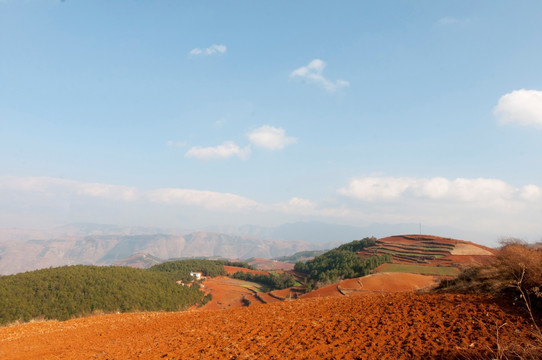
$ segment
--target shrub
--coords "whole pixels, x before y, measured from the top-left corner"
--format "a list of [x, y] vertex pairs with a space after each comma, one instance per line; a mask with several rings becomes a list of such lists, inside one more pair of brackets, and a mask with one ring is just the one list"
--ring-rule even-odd
[[504, 295], [510, 298], [522, 299], [530, 313], [542, 310], [542, 247], [535, 245], [530, 245], [518, 239], [506, 239], [501, 242], [501, 247], [493, 262], [488, 265], [465, 268], [456, 280], [443, 282], [438, 288], [447, 291], [455, 291], [477, 293], [488, 293], [496, 295]]

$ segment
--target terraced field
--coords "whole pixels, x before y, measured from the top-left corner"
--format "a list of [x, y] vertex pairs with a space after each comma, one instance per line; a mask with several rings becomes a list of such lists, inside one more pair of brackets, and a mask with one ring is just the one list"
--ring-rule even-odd
[[359, 256], [366, 257], [384, 254], [388, 254], [392, 256], [393, 260], [393, 264], [386, 264], [376, 269], [377, 272], [408, 272], [422, 274], [428, 274], [448, 276], [455, 276], [460, 272], [460, 268], [463, 264], [480, 263], [491, 261], [494, 250], [472, 243], [460, 240], [426, 235], [402, 235], [383, 238], [376, 241], [376, 245], [359, 252]]

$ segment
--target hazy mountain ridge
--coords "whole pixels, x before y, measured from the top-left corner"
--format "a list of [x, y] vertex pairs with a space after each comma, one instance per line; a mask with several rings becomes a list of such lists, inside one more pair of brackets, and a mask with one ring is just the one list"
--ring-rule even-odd
[[[397, 224], [391, 225], [375, 224], [367, 226], [353, 226], [330, 224], [319, 222], [300, 222], [284, 224], [276, 227], [264, 227], [251, 225], [237, 226], [217, 226], [209, 227], [202, 231], [195, 230], [84, 223], [75, 223], [43, 231], [16, 229], [0, 229], [0, 274], [12, 274], [46, 267], [79, 264], [88, 264], [109, 265], [138, 253], [150, 255], [164, 260], [172, 258], [190, 257], [261, 258], [274, 258], [293, 254], [300, 251], [330, 249], [347, 242], [369, 236], [384, 237], [396, 233], [413, 233], [420, 225], [412, 224]], [[446, 234], [448, 232], [435, 230], [430, 233]], [[428, 232], [431, 227], [423, 227]]]
[[83, 264], [110, 265], [121, 259], [127, 258], [137, 253], [150, 255], [164, 260], [172, 258], [189, 257], [211, 257], [242, 258], [261, 257], [270, 258], [292, 254], [299, 251], [326, 248], [330, 247], [330, 243], [315, 243], [303, 241], [279, 241], [265, 240], [253, 237], [238, 236], [200, 231], [183, 235], [158, 234], [128, 235], [104, 235], [70, 236], [59, 238], [43, 240], [11, 241], [7, 240], [0, 242], [0, 274], [5, 275], [49, 267], [55, 267], [65, 265]]

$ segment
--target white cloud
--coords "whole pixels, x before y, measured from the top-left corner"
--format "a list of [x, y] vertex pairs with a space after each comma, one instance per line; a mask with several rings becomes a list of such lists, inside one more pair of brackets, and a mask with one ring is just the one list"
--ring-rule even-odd
[[49, 196], [66, 195], [79, 195], [102, 198], [112, 200], [121, 200], [130, 201], [138, 199], [138, 191], [133, 187], [96, 183], [81, 182], [56, 178], [46, 177], [22, 177], [0, 176], [0, 188], [20, 191], [41, 193]]
[[10, 192], [19, 192], [44, 195], [50, 198], [79, 196], [119, 201], [149, 201], [153, 203], [164, 204], [191, 205], [201, 207], [205, 209], [223, 209], [227, 210], [236, 209], [255, 208], [262, 205], [253, 200], [234, 194], [200, 190], [177, 188], [163, 188], [146, 191], [139, 191], [134, 187], [76, 181], [47, 177], [26, 177], [0, 176], [0, 190], [6, 190]]
[[253, 200], [233, 194], [199, 190], [174, 188], [166, 188], [164, 189], [159, 189], [148, 192], [147, 197], [151, 202], [167, 204], [175, 204], [199, 206], [208, 209], [237, 209], [254, 208], [258, 206], [257, 202]]
[[535, 201], [541, 198], [542, 198], [542, 188], [539, 187], [531, 184], [532, 185], [527, 185], [522, 187], [521, 193], [521, 197], [525, 200], [530, 201]]
[[319, 206], [319, 204], [310, 200], [297, 197], [293, 197], [286, 202], [280, 202], [270, 206], [263, 207], [260, 209], [273, 210], [280, 213], [286, 214], [307, 216], [319, 218], [323, 217], [325, 218], [329, 217], [336, 218], [344, 218], [351, 217], [353, 212], [348, 209], [336, 207], [325, 207]]
[[456, 18], [450, 17], [444, 17], [440, 19], [439, 18], [438, 23], [441, 25], [449, 25], [458, 23], [460, 21]]
[[[450, 180], [440, 177], [428, 179], [418, 178], [388, 177], [363, 177], [351, 180], [348, 186], [337, 190], [340, 194], [366, 201], [388, 201], [411, 198], [438, 200], [445, 200], [449, 202], [474, 202], [489, 205], [515, 199], [516, 195], [520, 195], [520, 189], [514, 187], [501, 180], [480, 178], [472, 179], [458, 178], [454, 180]], [[532, 187], [526, 190], [531, 197], [536, 192]]]
[[293, 71], [290, 75], [291, 78], [299, 78], [309, 82], [315, 83], [323, 87], [328, 91], [332, 92], [337, 90], [340, 88], [349, 86], [349, 82], [341, 79], [339, 79], [334, 82], [329, 80], [322, 75], [323, 71], [327, 64], [322, 60], [318, 59], [313, 59], [307, 66], [303, 66]]
[[242, 223], [263, 221], [271, 223], [312, 220], [329, 221], [362, 225], [372, 223], [416, 223], [423, 222], [424, 226], [449, 226], [491, 235], [493, 240], [502, 235], [520, 235], [539, 236], [541, 230], [540, 217], [542, 210], [542, 187], [531, 184], [517, 187], [498, 179], [478, 178], [468, 179], [464, 178], [448, 179], [441, 177], [428, 178], [372, 176], [354, 179], [337, 192], [345, 196], [329, 197], [319, 202], [307, 198], [293, 197], [285, 201], [264, 203], [232, 193], [182, 188], [157, 188], [143, 191], [134, 187], [69, 180], [49, 177], [30, 177], [0, 176], [0, 213], [5, 215], [0, 223], [6, 224], [25, 223], [31, 227], [40, 222], [58, 224], [76, 221], [113, 222], [164, 222], [174, 227], [182, 220], [186, 225], [197, 223], [202, 226], [222, 221]]
[[379, 200], [386, 200], [399, 198], [411, 185], [413, 179], [405, 178], [381, 177], [365, 177], [351, 180], [347, 188], [342, 188], [338, 190], [340, 194], [349, 196], [368, 201]]
[[168, 146], [173, 147], [181, 148], [187, 146], [187, 142], [182, 142], [169, 140], [167, 143]]
[[521, 89], [504, 95], [500, 98], [497, 105], [494, 110], [495, 115], [501, 124], [516, 123], [522, 125], [529, 126], [542, 127], [542, 91]]
[[213, 125], [213, 126], [215, 129], [219, 129], [223, 127], [227, 122], [228, 121], [224, 118], [220, 118], [220, 119], [214, 122]]
[[290, 199], [288, 203], [290, 206], [298, 208], [298, 207], [305, 208], [315, 208], [316, 206], [317, 205], [313, 202], [309, 200], [296, 197], [294, 197]]
[[246, 159], [250, 153], [250, 147], [240, 148], [238, 145], [231, 141], [227, 141], [220, 145], [213, 147], [205, 147], [195, 146], [191, 148], [186, 152], [185, 157], [193, 157], [202, 160], [220, 159], [229, 158], [233, 156], [236, 156], [242, 159]]
[[207, 55], [221, 54], [225, 53], [227, 51], [227, 47], [224, 45], [220, 45], [214, 44], [209, 47], [204, 49], [199, 48], [195, 48], [190, 51], [189, 54], [192, 55], [196, 56], [200, 55], [209, 56]]
[[272, 150], [278, 150], [282, 149], [287, 145], [296, 143], [297, 139], [293, 137], [286, 136], [284, 129], [280, 128], [273, 127], [268, 125], [265, 125], [258, 128], [247, 134], [249, 140], [253, 145], [264, 148]]

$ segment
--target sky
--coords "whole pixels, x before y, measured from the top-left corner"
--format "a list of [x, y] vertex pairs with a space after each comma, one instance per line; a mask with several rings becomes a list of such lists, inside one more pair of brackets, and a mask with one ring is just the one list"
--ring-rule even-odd
[[537, 242], [542, 236], [542, 1], [274, 1], [160, 1], [0, 0], [0, 227], [47, 228], [75, 222], [194, 228], [216, 225], [250, 225], [270, 226], [299, 221], [319, 221], [344, 225], [393, 224], [418, 224], [449, 229], [441, 236], [469, 233], [485, 243], [511, 236]]

